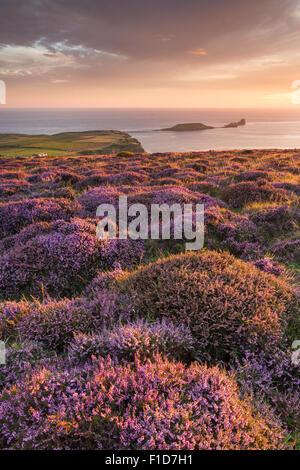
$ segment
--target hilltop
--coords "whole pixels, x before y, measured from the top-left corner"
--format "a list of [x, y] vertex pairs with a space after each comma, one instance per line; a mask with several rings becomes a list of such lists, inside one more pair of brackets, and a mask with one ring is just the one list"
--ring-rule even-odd
[[144, 152], [144, 149], [138, 141], [127, 133], [115, 130], [99, 130], [95, 131], [73, 132], [67, 132], [49, 135], [5, 134], [0, 134], [0, 155], [5, 156], [30, 156], [45, 153], [49, 156], [58, 155], [87, 155], [108, 154], [117, 153], [121, 151], [140, 152]]

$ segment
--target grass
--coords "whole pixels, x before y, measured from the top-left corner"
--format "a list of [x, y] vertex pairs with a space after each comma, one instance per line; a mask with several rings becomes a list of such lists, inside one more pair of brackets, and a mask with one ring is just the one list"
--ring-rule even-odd
[[91, 155], [116, 153], [122, 151], [130, 151], [141, 154], [144, 150], [139, 142], [128, 134], [123, 132], [112, 130], [106, 131], [67, 132], [51, 135], [2, 134], [0, 134], [0, 155], [5, 156], [27, 156], [46, 152], [48, 156], [67, 155]]

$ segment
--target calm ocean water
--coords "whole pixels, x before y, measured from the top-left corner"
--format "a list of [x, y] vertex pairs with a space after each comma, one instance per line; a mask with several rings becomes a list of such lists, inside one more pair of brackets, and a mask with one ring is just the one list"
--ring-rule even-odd
[[[300, 148], [300, 105], [288, 110], [218, 109], [42, 109], [16, 109], [0, 108], [0, 133], [52, 134], [67, 131], [75, 131], [113, 129], [125, 131], [139, 140], [147, 152], [203, 150], [219, 150], [261, 148]], [[220, 126], [244, 118], [248, 121], [246, 126], [233, 129], [215, 129], [197, 132], [161, 132], [156, 129], [168, 127], [178, 123], [191, 122], [202, 122], [209, 125]]]

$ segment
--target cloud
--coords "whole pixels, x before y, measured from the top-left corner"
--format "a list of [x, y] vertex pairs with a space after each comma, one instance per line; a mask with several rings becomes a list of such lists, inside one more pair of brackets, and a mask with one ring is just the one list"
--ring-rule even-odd
[[202, 48], [197, 48], [199, 49], [189, 50], [188, 52], [189, 54], [196, 55], [207, 55], [207, 52]]
[[289, 80], [300, 63], [298, 52], [300, 37], [300, 0], [263, 0], [251, 2], [247, 0], [159, 0], [49, 0], [0, 0], [0, 76], [11, 76], [16, 84], [18, 78], [28, 77], [42, 86], [40, 79], [45, 76], [49, 77], [48, 83], [57, 80], [71, 81], [78, 84], [78, 89], [93, 87], [124, 89], [165, 89], [175, 87], [198, 87], [200, 93], [204, 85], [213, 88], [222, 81], [228, 86], [245, 87], [256, 89], [268, 79], [270, 88]]

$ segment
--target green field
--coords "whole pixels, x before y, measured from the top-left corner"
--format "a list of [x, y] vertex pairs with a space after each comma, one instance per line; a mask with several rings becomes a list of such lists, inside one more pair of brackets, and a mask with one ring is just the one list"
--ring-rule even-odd
[[128, 134], [124, 132], [114, 130], [102, 131], [68, 132], [51, 135], [2, 134], [0, 134], [0, 156], [29, 156], [41, 153], [46, 153], [50, 156], [65, 155], [92, 155], [117, 153], [121, 151], [128, 151], [136, 153], [143, 153], [144, 150], [139, 142]]

